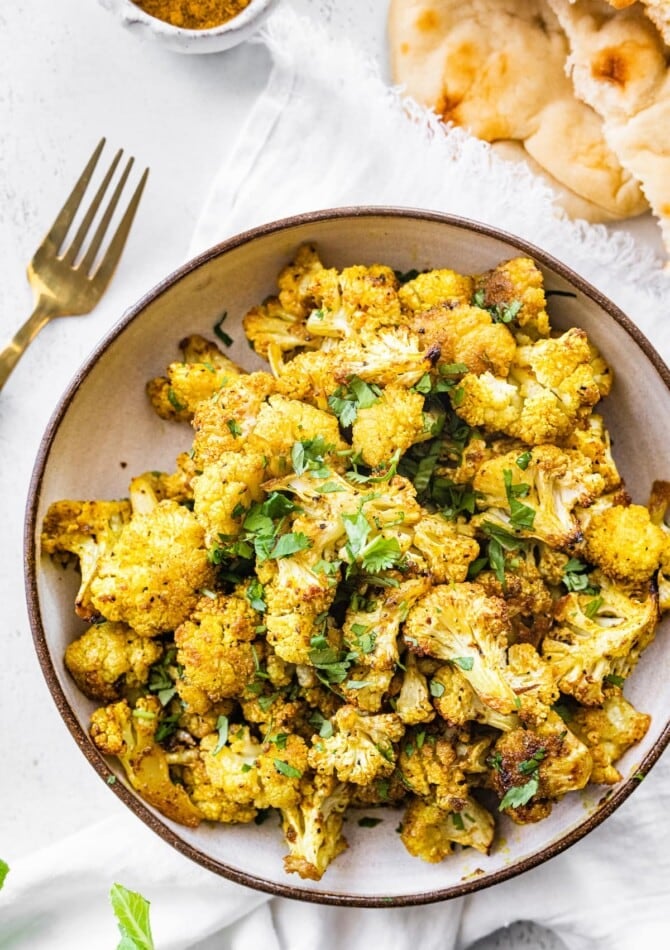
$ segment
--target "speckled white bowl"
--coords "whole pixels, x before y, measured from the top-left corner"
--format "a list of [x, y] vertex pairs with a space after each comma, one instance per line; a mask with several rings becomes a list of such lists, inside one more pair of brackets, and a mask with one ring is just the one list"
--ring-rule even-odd
[[154, 38], [170, 49], [178, 52], [191, 54], [219, 52], [234, 47], [247, 39], [259, 27], [275, 0], [252, 0], [242, 12], [222, 25], [207, 30], [194, 30], [177, 27], [149, 15], [129, 0], [99, 0], [103, 7], [114, 13], [124, 26], [138, 35]]
[[59, 498], [113, 498], [126, 495], [129, 475], [150, 469], [171, 469], [176, 454], [190, 446], [191, 429], [157, 418], [144, 396], [144, 383], [177, 357], [177, 342], [191, 332], [211, 336], [213, 326], [227, 310], [226, 330], [235, 338], [231, 356], [250, 370], [261, 365], [244, 338], [240, 321], [247, 309], [275, 290], [278, 270], [290, 261], [300, 242], [314, 241], [329, 266], [382, 262], [399, 269], [449, 267], [468, 273], [479, 272], [520, 253], [534, 257], [545, 275], [546, 288], [575, 295], [551, 297], [551, 317], [556, 328], [583, 327], [615, 369], [615, 386], [603, 407], [622, 474], [635, 501], [646, 501], [652, 479], [670, 477], [670, 442], [666, 434], [670, 412], [670, 372], [646, 339], [618, 308], [557, 261], [517, 238], [476, 223], [421, 211], [361, 208], [315, 213], [264, 226], [231, 239], [199, 256], [154, 288], [127, 313], [79, 371], [63, 397], [44, 435], [30, 488], [26, 527], [26, 576], [28, 601], [37, 652], [53, 698], [80, 749], [105, 781], [115, 770], [119, 778], [109, 789], [156, 832], [189, 857], [216, 872], [249, 886], [296, 898], [329, 903], [380, 906], [421, 903], [460, 896], [504, 880], [548, 860], [598, 826], [637, 786], [634, 774], [647, 772], [670, 740], [670, 692], [667, 681], [670, 653], [667, 619], [626, 685], [626, 696], [653, 719], [647, 736], [624, 756], [619, 766], [625, 779], [611, 790], [596, 786], [565, 798], [545, 821], [521, 828], [502, 815], [493, 853], [488, 857], [467, 849], [434, 866], [410, 857], [395, 834], [399, 813], [377, 812], [385, 820], [375, 828], [360, 828], [352, 815], [345, 828], [350, 847], [328, 870], [321, 882], [305, 882], [284, 873], [282, 862], [285, 847], [275, 820], [262, 825], [181, 827], [158, 814], [129, 789], [116, 766], [105, 761], [86, 736], [92, 703], [80, 694], [62, 666], [64, 649], [82, 628], [72, 611], [78, 575], [59, 568], [39, 552], [40, 525], [48, 504]]

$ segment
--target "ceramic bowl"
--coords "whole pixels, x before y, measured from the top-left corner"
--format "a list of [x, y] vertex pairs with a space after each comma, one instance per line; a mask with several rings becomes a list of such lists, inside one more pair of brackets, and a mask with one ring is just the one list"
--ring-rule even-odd
[[[36, 648], [53, 699], [79, 747], [104, 781], [116, 767], [103, 759], [86, 736], [93, 704], [82, 696], [63, 668], [64, 647], [81, 631], [72, 609], [78, 577], [39, 555], [40, 524], [49, 503], [60, 498], [113, 498], [125, 496], [130, 475], [150, 469], [172, 470], [175, 454], [190, 446], [190, 428], [160, 420], [147, 405], [144, 384], [178, 356], [177, 342], [191, 332], [209, 336], [224, 310], [228, 313], [226, 328], [235, 341], [229, 355], [250, 370], [262, 365], [245, 340], [239, 321], [248, 308], [274, 291], [277, 275], [303, 241], [315, 242], [328, 266], [382, 262], [401, 270], [446, 267], [475, 274], [517, 254], [533, 256], [544, 273], [547, 289], [564, 293], [550, 298], [555, 327], [582, 326], [615, 369], [615, 387], [601, 408], [613, 435], [615, 453], [633, 500], [645, 503], [653, 479], [670, 477], [670, 448], [666, 421], [670, 416], [670, 371], [640, 332], [616, 306], [559, 262], [511, 235], [469, 221], [408, 209], [358, 208], [314, 213], [276, 222], [232, 238], [204, 253], [171, 275], [131, 308], [76, 375], [57, 408], [42, 441], [31, 484], [26, 527], [27, 595]], [[670, 739], [670, 694], [665, 673], [670, 659], [670, 639], [659, 634], [626, 684], [626, 696], [653, 719], [648, 733], [618, 764], [625, 779], [613, 788], [593, 787], [565, 797], [546, 820], [522, 828], [501, 816], [497, 840], [505, 842], [488, 857], [467, 849], [434, 866], [406, 854], [395, 831], [400, 815], [389, 811], [375, 828], [359, 827], [354, 813], [345, 828], [350, 847], [330, 866], [321, 882], [306, 882], [285, 874], [281, 863], [285, 848], [276, 822], [236, 826], [206, 825], [193, 830], [174, 824], [143, 803], [126, 785], [121, 773], [110, 789], [146, 824], [185, 855], [214, 871], [249, 886], [295, 898], [329, 903], [372, 906], [415, 904], [459, 896], [495, 884], [552, 858], [605, 820], [637, 786], [634, 774], [648, 771]]]
[[230, 20], [219, 26], [204, 30], [185, 29], [177, 27], [151, 16], [130, 0], [99, 0], [102, 6], [114, 13], [125, 27], [138, 35], [155, 39], [171, 50], [184, 53], [211, 53], [218, 52], [234, 47], [247, 39], [259, 27], [275, 0], [252, 0], [242, 12]]

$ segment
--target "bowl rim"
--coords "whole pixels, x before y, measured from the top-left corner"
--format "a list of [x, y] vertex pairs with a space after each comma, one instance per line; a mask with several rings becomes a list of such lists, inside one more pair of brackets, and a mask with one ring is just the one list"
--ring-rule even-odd
[[378, 908], [422, 905], [461, 897], [513, 878], [544, 863], [578, 842], [607, 818], [627, 799], [670, 743], [670, 720], [640, 763], [636, 773], [605, 792], [597, 809], [559, 839], [552, 841], [535, 853], [483, 877], [471, 877], [450, 886], [415, 894], [382, 897], [309, 890], [298, 885], [273, 882], [239, 870], [211, 857], [181, 838], [146, 806], [136, 794], [115, 776], [82, 727], [59, 682], [48, 645], [40, 609], [37, 580], [40, 557], [36, 534], [38, 508], [43, 480], [52, 445], [65, 415], [82, 382], [115, 339], [152, 303], [188, 275], [210, 261], [234, 249], [287, 228], [353, 218], [398, 218], [431, 221], [470, 231], [508, 243], [511, 247], [554, 271], [597, 304], [632, 337], [654, 366], [670, 391], [670, 369], [648, 339], [618, 306], [573, 270], [542, 249], [515, 235], [487, 224], [462, 217], [418, 208], [364, 205], [348, 206], [303, 213], [276, 220], [241, 232], [201, 252], [169, 274], [126, 310], [118, 321], [96, 346], [75, 374], [60, 399], [41, 438], [28, 490], [24, 526], [24, 576], [27, 607], [33, 641], [43, 676], [60, 715], [83, 754], [109, 788], [150, 828], [175, 849], [204, 868], [239, 884], [274, 895], [326, 905]]
[[173, 38], [193, 39], [199, 37], [215, 37], [224, 36], [244, 28], [259, 16], [276, 1], [274, 0], [250, 0], [246, 7], [241, 10], [231, 18], [216, 26], [204, 29], [198, 29], [181, 27], [150, 14], [132, 0], [119, 0], [118, 10], [126, 19], [128, 23], [141, 23], [145, 25], [158, 35]]

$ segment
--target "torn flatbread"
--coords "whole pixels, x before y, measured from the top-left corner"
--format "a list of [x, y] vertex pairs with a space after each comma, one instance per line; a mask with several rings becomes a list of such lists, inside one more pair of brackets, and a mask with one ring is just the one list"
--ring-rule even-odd
[[392, 0], [389, 13], [389, 37], [394, 80], [404, 85], [411, 96], [431, 108], [446, 121], [465, 127], [485, 141], [513, 140], [521, 142], [531, 157], [563, 187], [589, 203], [591, 220], [608, 220], [641, 214], [648, 207], [635, 179], [621, 164], [605, 140], [599, 115], [576, 98], [564, 68], [569, 46], [557, 19], [545, 0], [469, 0]]
[[638, 3], [616, 12], [603, 0], [549, 0], [570, 42], [571, 51], [568, 65], [577, 94], [601, 115], [607, 141], [622, 163], [639, 181], [655, 215], [659, 220], [666, 248], [670, 251], [670, 51]]

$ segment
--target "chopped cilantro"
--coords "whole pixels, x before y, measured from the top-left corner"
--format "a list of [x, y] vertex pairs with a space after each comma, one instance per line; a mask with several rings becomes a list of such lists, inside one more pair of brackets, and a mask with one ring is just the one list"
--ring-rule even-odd
[[228, 717], [224, 715], [220, 715], [217, 719], [216, 726], [216, 730], [218, 734], [217, 744], [212, 751], [212, 755], [216, 755], [227, 743], [229, 730], [229, 722]]
[[594, 595], [598, 593], [600, 588], [595, 585], [591, 585], [589, 581], [588, 573], [591, 569], [588, 565], [576, 558], [570, 558], [563, 569], [562, 582], [568, 591], [592, 594]]
[[465, 829], [463, 818], [459, 812], [451, 812], [451, 818], [453, 823], [457, 830], [464, 831]]
[[375, 827], [384, 821], [383, 819], [370, 816], [365, 816], [358, 819], [358, 824], [360, 827], [371, 828]]
[[585, 613], [589, 619], [594, 619], [604, 602], [603, 596], [597, 596], [587, 603], [584, 609]]
[[531, 452], [529, 451], [525, 451], [516, 458], [516, 464], [520, 469], [525, 470], [527, 469], [532, 457]]
[[213, 325], [213, 330], [217, 337], [228, 347], [233, 344], [233, 340], [227, 332], [222, 329], [224, 323], [228, 315], [226, 310], [219, 320]]
[[464, 671], [472, 671], [474, 663], [474, 658], [471, 656], [464, 657], [456, 657], [451, 659], [450, 662], [458, 667]]
[[430, 685], [430, 695], [436, 698], [440, 698], [444, 694], [445, 690], [445, 686], [440, 682], [435, 680], [431, 680]]
[[277, 758], [274, 758], [273, 763], [277, 771], [290, 778], [302, 778], [302, 771], [289, 763]]
[[604, 678], [604, 680], [607, 684], [618, 687], [622, 687], [625, 682], [625, 678], [621, 676], [614, 674], [607, 674]]
[[539, 779], [537, 775], [533, 774], [526, 783], [519, 786], [514, 786], [508, 789], [500, 803], [499, 810], [502, 811], [508, 808], [513, 808], [522, 806], [528, 803], [533, 796], [537, 793], [539, 786]]
[[246, 590], [245, 595], [250, 604], [253, 609], [261, 613], [266, 611], [266, 604], [263, 599], [264, 593], [264, 588], [261, 582], [255, 577], [249, 584]]
[[352, 376], [346, 386], [339, 386], [333, 395], [328, 398], [328, 406], [338, 418], [343, 428], [348, 428], [356, 419], [359, 409], [368, 408], [376, 403], [382, 393], [378, 386], [368, 384], [356, 376]]
[[176, 394], [172, 386], [168, 386], [167, 395], [168, 400], [174, 409], [178, 412], [186, 409], [187, 407], [185, 404], [181, 403]]
[[226, 424], [233, 437], [237, 438], [241, 435], [243, 430], [235, 419], [231, 418], [226, 420]]

